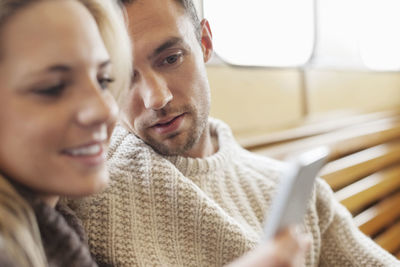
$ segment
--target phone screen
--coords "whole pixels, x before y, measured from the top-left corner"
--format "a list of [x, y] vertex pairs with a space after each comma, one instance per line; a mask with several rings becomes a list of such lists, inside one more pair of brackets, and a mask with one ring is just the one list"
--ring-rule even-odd
[[271, 206], [266, 217], [267, 219], [264, 230], [264, 239], [268, 240], [272, 238], [281, 230], [289, 226], [302, 223], [313, 188], [314, 182], [318, 173], [324, 164], [329, 154], [329, 149], [326, 147], [319, 147], [314, 149], [313, 149], [292, 157], [286, 161], [287, 167], [283, 174], [278, 187], [277, 192], [274, 198]]

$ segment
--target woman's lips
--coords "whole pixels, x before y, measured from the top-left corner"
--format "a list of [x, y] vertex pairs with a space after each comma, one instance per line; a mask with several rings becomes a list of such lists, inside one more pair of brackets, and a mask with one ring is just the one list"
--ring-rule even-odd
[[106, 154], [102, 143], [96, 143], [90, 145], [84, 146], [77, 148], [65, 149], [62, 153], [71, 159], [89, 167], [97, 166], [102, 164], [104, 163], [106, 158]]
[[184, 118], [184, 114], [182, 114], [180, 115], [165, 123], [159, 123], [151, 127], [158, 133], [161, 134], [169, 134], [175, 131], [180, 127], [182, 123]]

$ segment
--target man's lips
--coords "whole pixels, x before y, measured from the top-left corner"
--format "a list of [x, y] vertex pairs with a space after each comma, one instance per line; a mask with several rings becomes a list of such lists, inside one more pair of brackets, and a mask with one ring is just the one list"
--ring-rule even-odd
[[180, 126], [181, 125], [184, 118], [185, 113], [182, 114], [171, 118], [162, 119], [152, 126], [150, 128], [155, 130], [157, 133], [162, 134], [167, 134], [176, 131]]
[[158, 121], [154, 124], [153, 125], [152, 127], [165, 125], [170, 123], [178, 117], [181, 115], [179, 115], [177, 116], [171, 117], [163, 119]]

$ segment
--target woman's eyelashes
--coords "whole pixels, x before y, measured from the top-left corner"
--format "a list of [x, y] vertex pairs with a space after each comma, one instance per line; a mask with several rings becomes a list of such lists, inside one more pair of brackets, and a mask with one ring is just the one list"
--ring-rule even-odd
[[[70, 83], [66, 81], [62, 81], [57, 83], [53, 85], [43, 86], [39, 86], [31, 91], [37, 95], [46, 97], [55, 98], [61, 96], [63, 93], [71, 83]], [[97, 82], [100, 90], [105, 90], [109, 89], [110, 84], [114, 82], [115, 80], [116, 79], [106, 76], [101, 77], [97, 78]], [[74, 83], [77, 84], [79, 83]]]
[[46, 86], [36, 89], [33, 90], [34, 93], [41, 96], [51, 97], [55, 97], [60, 96], [65, 89], [67, 85], [67, 83], [65, 82], [61, 82], [53, 85], [47, 86]]

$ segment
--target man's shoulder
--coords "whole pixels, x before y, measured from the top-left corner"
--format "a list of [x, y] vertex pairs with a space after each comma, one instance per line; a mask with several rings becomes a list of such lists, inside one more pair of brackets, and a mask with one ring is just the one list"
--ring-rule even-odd
[[209, 120], [211, 131], [218, 133], [219, 141], [223, 143], [223, 148], [230, 157], [234, 163], [240, 167], [242, 171], [248, 170], [252, 170], [257, 172], [267, 177], [271, 180], [275, 180], [279, 177], [281, 173], [285, 168], [285, 163], [281, 161], [259, 154], [254, 153], [247, 150], [239, 145], [235, 139], [230, 128], [228, 124], [218, 119], [210, 117]]
[[112, 177], [116, 173], [124, 172], [125, 173], [136, 173], [142, 170], [148, 170], [156, 166], [169, 167], [170, 163], [143, 141], [132, 133], [127, 130], [122, 126], [117, 126], [114, 131], [111, 138], [109, 150], [107, 157], [107, 163], [109, 171]]
[[114, 130], [112, 134], [109, 147], [107, 156], [108, 160], [115, 158], [121, 158], [119, 157], [127, 158], [131, 157], [139, 153], [143, 153], [153, 151], [150, 146], [149, 146], [142, 140], [122, 126], [121, 125], [117, 125]]
[[247, 150], [241, 147], [240, 146], [241, 153], [237, 154], [240, 155], [240, 161], [246, 164], [258, 167], [259, 168], [277, 172], [279, 173], [283, 171], [286, 167], [286, 163], [283, 161], [279, 160], [260, 154], [255, 153]]

